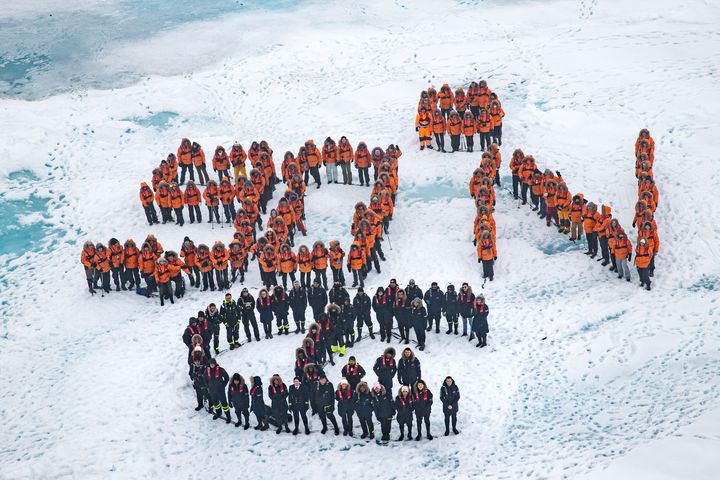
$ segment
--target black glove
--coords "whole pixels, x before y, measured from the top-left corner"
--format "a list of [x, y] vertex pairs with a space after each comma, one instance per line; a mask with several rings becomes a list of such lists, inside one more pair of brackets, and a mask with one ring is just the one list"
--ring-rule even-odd
[[497, 261], [497, 257], [494, 257], [494, 261]]
[[627, 259], [629, 261], [631, 261], [632, 255], [632, 253], [629, 253]]
[[473, 245], [476, 246], [477, 246], [477, 239], [473, 240]]
[[420, 131], [419, 130], [419, 127], [416, 127], [416, 132]]
[[556, 170], [555, 172], [558, 177], [561, 177], [561, 173], [560, 172]]
[[394, 145], [395, 150], [398, 151], [400, 150], [398, 146], [399, 145]]
[[482, 262], [481, 258], [478, 258], [478, 263], [481, 263]]
[[632, 226], [634, 229], [636, 227], [636, 223], [637, 222], [633, 221]]
[[350, 266], [348, 264], [347, 268], [348, 272], [351, 272], [352, 271]]

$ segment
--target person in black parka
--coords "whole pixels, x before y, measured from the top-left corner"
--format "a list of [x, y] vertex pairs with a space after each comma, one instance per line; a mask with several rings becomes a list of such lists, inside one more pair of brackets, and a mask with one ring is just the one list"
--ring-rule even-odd
[[269, 429], [267, 417], [269, 412], [267, 407], [264, 401], [264, 397], [261, 378], [258, 376], [253, 376], [250, 393], [251, 401], [251, 410], [254, 414], [258, 423], [259, 424], [253, 428], [256, 430], [261, 430], [263, 431]]
[[433, 326], [433, 322], [435, 322], [436, 329], [436, 333], [440, 333], [440, 320], [444, 309], [445, 297], [444, 293], [439, 288], [437, 282], [432, 282], [431, 287], [428, 291], [426, 291], [423, 299], [427, 307], [427, 315], [428, 313], [427, 321], [428, 325], [426, 331], [431, 331]]
[[376, 416], [381, 425], [381, 429], [382, 435], [381, 440], [387, 443], [390, 439], [390, 433], [392, 420], [395, 414], [395, 404], [391, 395], [382, 384], [379, 383], [374, 386], [372, 391], [373, 399], [373, 409]]
[[445, 436], [448, 436], [450, 431], [450, 423], [452, 420], [452, 429], [455, 435], [460, 433], [457, 429], [457, 419], [458, 405], [460, 397], [459, 389], [451, 376], [447, 376], [441, 388], [440, 400], [443, 404], [443, 408], [445, 428]]
[[231, 294], [227, 293], [224, 300], [221, 305], [220, 310], [220, 316], [226, 328], [227, 338], [228, 343], [231, 350], [239, 347], [239, 310], [236, 303], [232, 298]]
[[425, 348], [426, 335], [427, 313], [422, 300], [418, 296], [411, 302], [411, 318], [412, 324], [417, 340], [419, 350], [423, 351]]
[[487, 345], [487, 334], [489, 330], [488, 322], [489, 308], [485, 302], [485, 299], [483, 295], [478, 295], [475, 300], [473, 311], [473, 319], [472, 330], [470, 340], [473, 340], [473, 334], [477, 335], [478, 339], [478, 342], [476, 346], [482, 348]]
[[393, 316], [392, 309], [392, 303], [388, 298], [385, 289], [378, 287], [377, 291], [372, 300], [372, 307], [374, 311], [380, 327], [380, 332], [381, 342], [384, 341], [390, 343], [392, 335]]
[[264, 331], [266, 339], [273, 339], [272, 331], [273, 309], [272, 299], [267, 290], [264, 288], [259, 291], [258, 297], [256, 301], [256, 305]]
[[270, 380], [270, 384], [268, 387], [268, 394], [271, 401], [271, 413], [277, 425], [276, 433], [279, 434], [283, 431], [283, 425], [285, 430], [288, 434], [290, 431], [288, 424], [288, 391], [287, 386], [283, 383], [282, 379], [278, 374], [274, 374]]
[[414, 389], [414, 408], [416, 417], [417, 431], [416, 441], [420, 440], [422, 436], [422, 425], [424, 421], [426, 432], [426, 436], [428, 440], [432, 440], [433, 437], [430, 431], [430, 420], [431, 408], [433, 401], [433, 395], [427, 388], [426, 383], [422, 380], [418, 380]]
[[369, 296], [366, 295], [363, 288], [358, 288], [357, 293], [353, 300], [353, 306], [355, 311], [357, 324], [357, 342], [360, 342], [362, 338], [362, 334], [363, 324], [367, 326], [369, 330], [369, 335], [371, 339], [375, 338], [373, 331], [373, 325], [371, 319], [371, 306], [372, 302]]
[[405, 427], [407, 427], [408, 432], [407, 441], [412, 439], [413, 402], [413, 398], [408, 387], [403, 385], [399, 388], [398, 393], [395, 399], [395, 407], [397, 412], [396, 417], [400, 430], [400, 436], [397, 441], [401, 441], [405, 439]]
[[468, 324], [472, 325], [472, 315], [473, 305], [475, 298], [471, 288], [467, 283], [463, 283], [460, 294], [458, 296], [458, 311], [463, 320], [463, 331], [462, 336], [467, 336]]
[[309, 360], [314, 356], [317, 364], [325, 364], [327, 351], [325, 334], [319, 324], [313, 322], [308, 329], [308, 333], [306, 337], [313, 341], [314, 350], [314, 354], [312, 354], [306, 349], [306, 353], [308, 356]]
[[[219, 311], [214, 303], [210, 303], [204, 312], [205, 316], [209, 323], [211, 328], [211, 333], [212, 341], [215, 353], [216, 354], [220, 353], [219, 346], [220, 327], [223, 323], [222, 318]], [[208, 349], [209, 347], [209, 342], [208, 343]]]
[[308, 302], [313, 311], [313, 319], [317, 322], [320, 315], [325, 312], [325, 308], [328, 303], [328, 298], [326, 290], [320, 286], [320, 282], [316, 278], [313, 282], [308, 293]]
[[373, 397], [367, 382], [361, 381], [356, 388], [355, 409], [362, 431], [361, 439], [369, 438], [374, 440], [374, 425], [372, 420], [373, 406]]
[[239, 427], [242, 423], [242, 416], [245, 420], [244, 427], [246, 431], [249, 427], [249, 390], [243, 377], [238, 373], [234, 373], [229, 385], [227, 393], [230, 407], [234, 408], [238, 419], [234, 426]]
[[288, 318], [290, 307], [290, 301], [282, 286], [276, 286], [272, 298], [272, 305], [276, 320], [276, 325], [278, 329], [278, 335], [289, 335], [289, 327]]
[[376, 374], [378, 378], [378, 382], [384, 386], [387, 391], [392, 391], [393, 382], [392, 380], [397, 372], [397, 366], [395, 360], [396, 352], [393, 347], [387, 347], [382, 356], [378, 357], [374, 365], [373, 370]]
[[393, 316], [397, 319], [400, 332], [400, 343], [404, 342], [405, 344], [409, 344], [409, 333], [412, 326], [411, 307], [410, 300], [407, 298], [404, 290], [398, 290], [396, 299], [393, 308]]
[[288, 399], [289, 403], [289, 407], [293, 414], [294, 426], [293, 435], [297, 435], [299, 432], [299, 420], [302, 419], [305, 429], [305, 434], [309, 436], [310, 432], [308, 424], [307, 411], [309, 407], [309, 400], [308, 387], [302, 383], [300, 377], [296, 376], [293, 380], [293, 384], [289, 389], [289, 395]]
[[350, 386], [349, 382], [343, 378], [338, 384], [338, 388], [336, 392], [336, 397], [338, 408], [338, 412], [341, 418], [343, 429], [343, 435], [353, 437], [353, 416], [356, 397], [354, 390]]
[[231, 419], [226, 396], [225, 388], [229, 381], [229, 377], [225, 369], [219, 366], [215, 359], [210, 359], [206, 371], [205, 375], [212, 407], [214, 412], [213, 419], [215, 420], [221, 416], [221, 412], [226, 414], [226, 422], [230, 423]]
[[319, 382], [320, 375], [324, 373], [322, 368], [313, 363], [308, 363], [304, 368], [304, 373], [302, 377], [302, 382], [306, 387], [308, 396], [312, 410], [312, 415], [317, 414], [318, 410], [316, 399], [317, 386]]
[[352, 391], [356, 391], [357, 386], [360, 382], [362, 378], [366, 375], [364, 368], [357, 362], [355, 356], [350, 356], [347, 364], [342, 368], [341, 373], [343, 378], [347, 379], [348, 382]]
[[238, 303], [245, 332], [248, 342], [252, 341], [250, 326], [252, 326], [253, 333], [256, 341], [260, 341], [259, 331], [257, 321], [255, 314], [255, 299], [249, 292], [247, 288], [244, 288], [241, 293]]
[[325, 375], [321, 373], [316, 389], [315, 397], [319, 416], [323, 427], [320, 433], [325, 434], [327, 431], [327, 420], [329, 419], [334, 428], [335, 435], [339, 435], [340, 432], [337, 421], [334, 415], [335, 405], [335, 392], [332, 383], [328, 381]]
[[[301, 378], [304, 372], [304, 368], [309, 362], [306, 354], [304, 349], [299, 347], [300, 348], [296, 348], [295, 352], [294, 375]], [[313, 341], [308, 339], [311, 343]]]
[[401, 357], [397, 364], [397, 373], [399, 384], [412, 388], [421, 377], [421, 366], [419, 361], [415, 356], [413, 351], [408, 347], [403, 350]]
[[293, 281], [293, 287], [288, 294], [290, 301], [290, 305], [296, 327], [295, 334], [306, 332], [305, 327], [305, 323], [306, 319], [305, 314], [308, 303], [307, 291], [306, 291], [305, 287], [302, 287], [299, 281]]
[[[193, 383], [193, 387], [196, 393], [197, 406], [195, 408], [196, 411], [200, 411], [204, 406], [204, 399], [207, 398], [211, 407], [212, 405], [210, 399], [205, 375], [207, 364], [206, 356], [203, 348], [198, 345], [191, 354], [190, 375]], [[212, 409], [210, 411], [212, 414]]]
[[459, 314], [458, 295], [453, 284], [448, 285], [448, 286], [444, 296], [444, 312], [448, 325], [448, 329], [445, 334], [452, 334], [450, 333], [458, 334], [458, 320]]
[[348, 347], [353, 347], [355, 342], [355, 322], [356, 312], [349, 297], [346, 297], [343, 304], [341, 306], [340, 320], [343, 326], [344, 342]]

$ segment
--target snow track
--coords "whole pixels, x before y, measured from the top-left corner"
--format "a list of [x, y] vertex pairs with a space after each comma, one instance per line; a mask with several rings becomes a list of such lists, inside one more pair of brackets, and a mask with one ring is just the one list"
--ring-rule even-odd
[[[671, 1], [630, 3], [585, 0], [544, 2], [448, 2], [307, 4], [284, 12], [239, 14], [179, 27], [114, 49], [112, 68], [130, 71], [139, 63], [181, 58], [207, 66], [207, 55], [216, 57], [214, 65], [175, 76], [151, 76], [130, 87], [56, 95], [36, 102], [0, 99], [0, 175], [28, 168], [41, 179], [26, 186], [2, 178], [0, 192], [9, 198], [39, 195], [50, 200], [45, 220], [57, 230], [40, 250], [2, 257], [0, 345], [4, 360], [0, 375], [1, 464], [6, 478], [188, 478], [232, 475], [241, 467], [260, 477], [313, 477], [320, 467], [335, 475], [354, 475], [359, 469], [394, 478], [577, 478], [609, 467], [616, 479], [627, 473], [616, 462], [632, 463], [642, 473], [654, 459], [632, 454], [658, 444], [657, 456], [674, 458], [670, 441], [689, 435], [707, 450], [692, 462], [708, 466], [718, 432], [703, 433], [704, 424], [720, 409], [720, 226], [712, 212], [719, 180], [717, 123], [720, 8], [710, 3], [692, 0], [680, 9]], [[443, 433], [438, 387], [446, 374], [453, 375], [461, 390], [459, 436], [380, 447], [357, 439], [321, 435], [315, 418], [311, 437], [238, 430], [195, 412], [180, 336], [189, 316], [222, 296], [193, 290], [167, 308], [128, 292], [88, 297], [78, 259], [83, 240], [136, 239], [154, 232], [166, 249], [178, 249], [185, 234], [196, 242], [229, 241], [233, 229], [196, 225], [147, 227], [136, 193], [152, 168], [187, 135], [211, 152], [215, 145], [268, 139], [277, 160], [306, 141], [347, 135], [353, 145], [400, 145], [400, 189], [381, 274], [371, 273], [365, 286], [369, 294], [393, 277], [403, 284], [413, 277], [421, 287], [469, 281], [478, 293], [482, 277], [472, 242], [473, 209], [467, 184], [481, 154], [420, 152], [412, 126], [419, 89], [448, 82], [453, 88], [485, 77], [499, 94], [506, 112], [496, 213], [498, 252], [495, 280], [483, 289], [491, 310], [489, 348], [479, 349], [460, 337], [429, 333], [426, 351], [419, 353], [425, 379], [437, 398], [432, 417], [434, 435]], [[619, 279], [511, 198], [508, 163], [514, 147], [534, 155], [540, 167], [561, 170], [571, 191], [610, 205], [635, 242], [636, 231], [630, 228], [636, 196], [632, 147], [641, 127], [648, 127], [656, 140], [655, 178], [661, 195], [656, 217], [662, 244], [651, 292]], [[369, 188], [325, 185], [307, 190], [307, 238], [296, 237], [297, 244], [337, 238], [347, 246], [354, 203], [368, 200]], [[298, 336], [291, 334], [222, 354], [221, 365], [244, 376], [281, 374], [288, 383]], [[368, 371], [385, 345], [365, 339], [351, 350]], [[162, 111], [178, 115], [165, 125], [143, 126], [142, 121]], [[711, 478], [691, 467], [684, 479]], [[245, 285], [260, 285], [254, 265]], [[328, 371], [337, 385], [339, 366]]]

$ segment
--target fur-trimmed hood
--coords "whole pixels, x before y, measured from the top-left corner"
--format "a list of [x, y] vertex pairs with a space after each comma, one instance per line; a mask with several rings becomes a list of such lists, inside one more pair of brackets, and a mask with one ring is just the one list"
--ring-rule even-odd
[[394, 347], [388, 347], [384, 350], [383, 355], [383, 356], [387, 356], [385, 355], [390, 354], [393, 359], [396, 355], [396, 351]]
[[309, 372], [313, 371], [319, 374], [320, 373], [315, 363], [309, 363], [305, 365], [303, 369], [304, 373], [311, 373]]
[[275, 374], [271, 376], [270, 380], [270, 384], [271, 386], [277, 383], [278, 385], [283, 383], [283, 381], [280, 375], [279, 374]]
[[[406, 358], [411, 361], [414, 361], [415, 359], [415, 355], [412, 349], [408, 347], [404, 349], [401, 355], [401, 359], [405, 359]], [[409, 351], [411, 355], [408, 357], [405, 356], [405, 351]]]
[[362, 381], [356, 386], [356, 389], [355, 389], [358, 394], [363, 393], [371, 393], [371, 390], [367, 383], [368, 382]]
[[234, 383], [235, 380], [239, 380], [239, 385], [244, 386], [246, 383], [244, 377], [238, 373], [234, 373], [231, 380], [231, 383]]
[[379, 395], [384, 395], [388, 392], [386, 392], [386, 388], [381, 384], [380, 385], [380, 391], [378, 392], [377, 393], [374, 387], [371, 391], [371, 393], [373, 397], [377, 397]]

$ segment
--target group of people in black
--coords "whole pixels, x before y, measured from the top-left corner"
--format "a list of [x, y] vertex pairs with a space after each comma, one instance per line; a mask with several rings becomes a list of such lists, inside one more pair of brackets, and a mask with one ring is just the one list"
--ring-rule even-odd
[[[249, 386], [238, 372], [230, 377], [225, 369], [220, 366], [215, 358], [208, 358], [202, 346], [197, 343], [190, 351], [190, 374], [197, 397], [196, 411], [202, 410], [207, 400], [208, 410], [214, 420], [224, 416], [226, 423], [233, 423], [231, 410], [235, 409], [235, 427], [250, 428], [250, 413], [254, 415], [256, 422], [255, 430], [266, 431], [272, 425], [277, 434], [291, 432], [289, 424], [293, 423], [292, 435], [300, 434], [301, 426], [306, 435], [310, 434], [308, 412], [319, 417], [322, 427], [320, 433], [326, 434], [331, 426], [336, 436], [340, 434], [340, 425], [335, 415], [337, 409], [344, 436], [354, 437], [354, 416], [362, 429], [361, 439], [375, 439], [375, 424], [372, 417], [380, 424], [380, 442], [389, 442], [393, 418], [397, 421], [400, 432], [399, 441], [413, 439], [413, 419], [416, 427], [415, 441], [422, 439], [424, 425], [426, 438], [432, 441], [431, 414], [434, 396], [421, 376], [420, 362], [410, 348], [405, 348], [398, 361], [394, 347], [388, 347], [376, 360], [373, 368], [378, 380], [371, 389], [365, 378], [366, 372], [352, 355], [342, 370], [342, 378], [335, 389], [320, 365], [306, 362], [288, 387], [279, 374], [273, 374], [267, 387], [267, 398], [260, 376], [253, 376]], [[447, 375], [440, 387], [440, 399], [444, 416], [445, 436], [459, 433], [457, 422], [460, 394], [453, 378]], [[394, 399], [392, 393], [395, 376], [400, 384]]]

